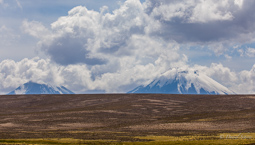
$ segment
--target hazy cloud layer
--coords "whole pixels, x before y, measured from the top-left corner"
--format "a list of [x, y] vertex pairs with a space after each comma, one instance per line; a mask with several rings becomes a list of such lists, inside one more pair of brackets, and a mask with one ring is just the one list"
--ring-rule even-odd
[[[19, 0], [0, 0], [0, 8], [1, 6], [5, 9], [10, 9], [11, 7], [11, 9], [15, 7], [20, 8], [18, 9], [23, 9], [23, 8]], [[1, 9], [0, 11], [1, 13]]]
[[16, 35], [15, 32], [11, 29], [7, 27], [4, 25], [2, 26], [0, 26], [0, 41], [1, 39], [0, 44], [1, 47], [5, 47], [9, 45], [11, 45], [11, 43], [14, 43], [16, 39], [18, 39], [20, 37], [17, 33]]
[[0, 0], [0, 6], [7, 7], [9, 5], [5, 3], [4, 0]]

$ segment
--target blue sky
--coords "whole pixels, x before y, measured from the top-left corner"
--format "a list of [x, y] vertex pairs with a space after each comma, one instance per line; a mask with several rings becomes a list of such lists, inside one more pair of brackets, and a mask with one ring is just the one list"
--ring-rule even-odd
[[144, 1], [134, 0], [77, 0], [73, 1], [63, 0], [39, 0], [35, 1], [29, 0], [0, 0], [0, 94], [5, 94], [22, 84], [31, 81], [56, 85], [63, 85], [77, 93], [84, 93], [93, 91], [108, 92], [126, 92], [141, 84], [145, 84], [171, 68], [180, 67], [197, 69], [238, 93], [255, 93], [255, 88], [255, 38], [255, 15], [253, 11], [255, 2], [248, 0], [225, 0], [221, 1], [213, 0], [204, 1], [200, 0], [148, 0]]

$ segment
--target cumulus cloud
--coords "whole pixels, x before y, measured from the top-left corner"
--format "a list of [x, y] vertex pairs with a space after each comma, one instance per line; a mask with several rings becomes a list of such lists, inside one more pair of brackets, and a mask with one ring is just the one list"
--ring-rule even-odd
[[[4, 90], [10, 88], [17, 87], [17, 86], [30, 80], [33, 81], [39, 81], [39, 78], [41, 78], [40, 81], [42, 81], [46, 79], [44, 78], [50, 77], [47, 72], [51, 70], [49, 68], [47, 65], [49, 62], [49, 60], [41, 60], [37, 58], [31, 60], [27, 59], [23, 59], [22, 61], [18, 62], [12, 61], [14, 60], [5, 60], [0, 63], [0, 71], [1, 89]], [[51, 78], [47, 80], [55, 79], [54, 78], [54, 77]]]
[[163, 0], [146, 0], [146, 12], [152, 17], [160, 21], [160, 31], [154, 32], [158, 35], [161, 35], [164, 39], [169, 40], [174, 40], [182, 44], [184, 43], [186, 44], [205, 47], [210, 49], [214, 51], [218, 55], [222, 55], [231, 46], [242, 43], [252, 42], [255, 34], [254, 31], [255, 22], [254, 19], [255, 15], [252, 13], [255, 2], [247, 0], [225, 0], [221, 1], [211, 0], [203, 1], [205, 0], [192, 0], [188, 1], [182, 0], [173, 0], [169, 1]]
[[235, 72], [231, 71], [228, 67], [225, 67], [221, 64], [212, 63], [209, 69], [205, 70], [205, 71], [207, 75], [212, 77], [219, 81], [220, 83], [221, 81], [224, 85], [229, 86], [233, 85], [234, 84], [238, 81], [238, 78]]
[[145, 35], [153, 38], [157, 37], [167, 42], [178, 42], [180, 45], [185, 44], [194, 45], [210, 49], [214, 51], [216, 55], [222, 55], [231, 46], [240, 43], [253, 41], [255, 24], [253, 10], [255, 2], [251, 1], [235, 0], [225, 0], [221, 1], [211, 0], [206, 1], [202, 0], [192, 0], [188, 1], [182, 0], [173, 0], [169, 1], [163, 0], [148, 0], [142, 4], [139, 0], [126, 0], [120, 7], [111, 13], [106, 10], [109, 9], [105, 6], [98, 11], [90, 10], [83, 6], [76, 7], [69, 11], [67, 16], [60, 17], [58, 20], [51, 24], [51, 28], [47, 29], [38, 22], [33, 22], [24, 21], [23, 27], [27, 33], [40, 38], [40, 48], [56, 62], [63, 65], [82, 63], [92, 65], [105, 64], [108, 60], [108, 56], [115, 56], [120, 54], [124, 55], [128, 55], [132, 54], [132, 50], [125, 49], [133, 35]]
[[[23, 27], [28, 34], [40, 38], [41, 49], [51, 56], [52, 60], [63, 65], [82, 63], [92, 65], [103, 64], [107, 62], [108, 55], [127, 55], [131, 53], [130, 51], [125, 49], [133, 35], [140, 34], [144, 34], [144, 29], [148, 22], [143, 10], [142, 5], [139, 0], [128, 0], [118, 9], [111, 14], [105, 12], [108, 7], [103, 7], [100, 12], [89, 10], [85, 7], [79, 6], [74, 8], [68, 12], [68, 16], [61, 17], [55, 22], [51, 24], [51, 30], [46, 30], [39, 22], [31, 22], [23, 21]], [[41, 34], [42, 31], [45, 35]], [[45, 32], [50, 32], [46, 34]]]
[[248, 71], [249, 70], [245, 70], [241, 72], [240, 71], [239, 77], [240, 75], [240, 83], [234, 86], [235, 89], [236, 87], [236, 91], [237, 89], [239, 93], [246, 94], [254, 94], [255, 92], [255, 65], [253, 65], [252, 69]]
[[50, 39], [51, 34], [50, 31], [45, 27], [44, 26], [44, 25], [39, 22], [35, 21], [27, 22], [29, 21], [25, 20], [24, 19], [22, 27], [24, 32], [29, 34], [30, 35], [40, 39], [46, 40], [45, 39], [49, 38], [49, 41]]
[[89, 72], [85, 65], [74, 66], [62, 67], [64, 66], [59, 66], [51, 62], [49, 59], [45, 60], [45, 59], [34, 58], [32, 59], [24, 59], [18, 62], [16, 62], [12, 60], [5, 60], [0, 63], [0, 81], [1, 83], [0, 88], [0, 92], [2, 93], [6, 93], [11, 90], [14, 89], [20, 85], [25, 83], [29, 81], [31, 81], [39, 83], [44, 83], [58, 85], [64, 85], [68, 87], [72, 86], [74, 86], [70, 88], [77, 87], [77, 85], [74, 80], [75, 80], [80, 83], [84, 87], [88, 88], [89, 87], [85, 87], [90, 84], [89, 82], [84, 80], [89, 80], [90, 76], [88, 72]]
[[[155, 17], [157, 17], [164, 21], [174, 21], [177, 19], [181, 19], [183, 23], [184, 22], [193, 23], [206, 23], [212, 21], [232, 20], [233, 16], [230, 10], [229, 9], [230, 4], [232, 4], [232, 2], [227, 0], [220, 1], [212, 0], [205, 1], [201, 0], [192, 0], [188, 1], [182, 0], [177, 1], [175, 0], [170, 1], [160, 0], [149, 0], [151, 1], [147, 1], [149, 5], [148, 8], [151, 9], [151, 15]], [[241, 6], [240, 5], [240, 4], [235, 3], [235, 5]], [[154, 7], [149, 7], [152, 6]]]
[[236, 72], [231, 70], [227, 67], [223, 66], [222, 64], [212, 63], [210, 67], [195, 65], [194, 67], [190, 67], [192, 68], [200, 71], [224, 85], [226, 86], [233, 91], [238, 94], [254, 94], [255, 92], [255, 65], [250, 69], [252, 70], [244, 70], [240, 72]]

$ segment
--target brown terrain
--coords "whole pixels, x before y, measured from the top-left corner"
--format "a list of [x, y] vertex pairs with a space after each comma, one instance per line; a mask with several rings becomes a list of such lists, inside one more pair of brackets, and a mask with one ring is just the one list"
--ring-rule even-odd
[[41, 138], [70, 138], [91, 140], [102, 139], [109, 140], [132, 141], [140, 140], [132, 137], [149, 135], [162, 136], [174, 136], [198, 134], [207, 134], [207, 135], [226, 132], [231, 133], [240, 133], [255, 132], [255, 96], [249, 95], [171, 95], [149, 94], [105, 94], [103, 95], [24, 95], [0, 96], [0, 139], [18, 139]]

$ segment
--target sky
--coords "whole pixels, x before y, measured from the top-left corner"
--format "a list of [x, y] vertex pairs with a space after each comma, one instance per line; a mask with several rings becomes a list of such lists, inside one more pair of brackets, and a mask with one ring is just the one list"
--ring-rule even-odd
[[255, 4], [254, 0], [165, 0], [89, 0], [35, 0], [0, 0], [0, 94], [5, 94], [15, 89], [20, 85], [30, 81], [60, 86], [62, 85], [77, 93], [122, 93], [127, 92], [140, 85], [144, 85], [169, 70], [175, 68], [196, 69], [212, 78], [237, 93], [244, 94], [255, 94], [255, 15], [254, 10]]

